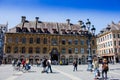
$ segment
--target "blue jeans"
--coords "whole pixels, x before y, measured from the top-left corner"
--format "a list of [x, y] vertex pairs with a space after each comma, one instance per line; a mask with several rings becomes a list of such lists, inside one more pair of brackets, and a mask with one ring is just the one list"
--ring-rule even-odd
[[51, 65], [48, 65], [46, 72], [48, 73], [49, 68], [51, 73], [52, 73], [52, 70]]

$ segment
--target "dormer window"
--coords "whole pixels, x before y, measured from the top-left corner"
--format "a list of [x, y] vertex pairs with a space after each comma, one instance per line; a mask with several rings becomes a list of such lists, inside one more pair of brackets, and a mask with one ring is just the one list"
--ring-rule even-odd
[[16, 32], [21, 32], [21, 28], [20, 27], [16, 27]]
[[54, 34], [58, 34], [58, 31], [56, 29], [52, 29]]
[[28, 32], [28, 29], [24, 27], [23, 29], [22, 27], [22, 32]]
[[66, 29], [61, 29], [62, 33], [62, 34], [66, 34], [68, 33], [64, 30]]
[[30, 31], [34, 33], [37, 32], [33, 29], [35, 28], [30, 28]]
[[69, 35], [70, 33], [71, 35], [71, 30], [67, 30]]
[[44, 28], [44, 33], [50, 34], [48, 33], [50, 33], [47, 28]]
[[41, 33], [42, 33], [44, 32], [40, 29], [42, 28], [37, 28], [36, 32]]
[[73, 30], [74, 34], [79, 35], [79, 34], [77, 30]]

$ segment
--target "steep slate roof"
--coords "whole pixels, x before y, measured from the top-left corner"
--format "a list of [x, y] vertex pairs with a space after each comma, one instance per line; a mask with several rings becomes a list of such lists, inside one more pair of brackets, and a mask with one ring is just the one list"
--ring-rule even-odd
[[116, 24], [112, 21], [113, 22], [109, 25], [107, 25], [107, 27], [102, 29], [100, 32], [102, 32], [97, 35], [104, 34], [106, 32], [110, 31], [119, 30], [120, 30], [120, 21]]
[[[48, 29], [48, 30], [52, 35], [53, 33], [53, 29], [56, 29], [58, 31], [59, 29], [59, 33], [62, 34], [62, 29], [64, 29], [67, 33], [69, 29], [70, 30], [79, 32], [81, 29], [79, 24], [70, 24], [72, 23], [68, 24], [67, 22], [65, 23], [49, 22], [45, 22], [39, 21], [37, 23], [37, 28], [41, 28], [42, 31], [44, 31], [44, 28]], [[36, 29], [36, 21], [27, 21], [29, 22], [25, 22], [23, 27], [23, 23], [22, 22], [17, 25], [9, 30], [9, 32], [16, 33], [16, 27], [18, 27], [22, 29], [22, 27], [29, 29], [28, 30], [29, 32], [31, 27], [32, 28]]]

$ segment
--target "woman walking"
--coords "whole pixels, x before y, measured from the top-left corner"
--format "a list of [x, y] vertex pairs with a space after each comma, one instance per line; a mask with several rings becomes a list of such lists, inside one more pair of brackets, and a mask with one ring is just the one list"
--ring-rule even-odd
[[94, 57], [93, 61], [93, 65], [94, 73], [95, 77], [94, 80], [99, 79], [100, 75], [99, 70], [99, 63], [97, 57]]

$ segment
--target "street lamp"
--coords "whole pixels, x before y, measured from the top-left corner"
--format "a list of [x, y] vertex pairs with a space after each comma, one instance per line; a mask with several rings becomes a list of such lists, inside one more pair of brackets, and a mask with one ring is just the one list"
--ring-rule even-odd
[[[91, 22], [89, 20], [88, 18], [85, 26], [84, 24], [80, 27], [82, 28], [86, 31], [88, 32], [84, 35], [87, 37], [88, 37], [88, 66], [87, 71], [92, 71], [92, 59], [91, 46], [91, 39], [95, 34], [95, 30], [96, 30], [94, 26], [92, 25], [91, 31], [90, 32]], [[87, 26], [87, 31], [86, 29]]]

